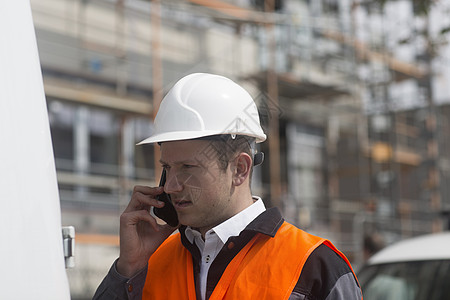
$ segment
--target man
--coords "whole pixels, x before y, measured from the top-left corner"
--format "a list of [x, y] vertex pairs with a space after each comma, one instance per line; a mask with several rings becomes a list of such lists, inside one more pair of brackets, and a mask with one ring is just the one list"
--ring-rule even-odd
[[[347, 259], [328, 241], [308, 234], [285, 222], [276, 208], [266, 210], [260, 198], [252, 196], [250, 186], [253, 165], [262, 162], [261, 153], [256, 153], [255, 144], [264, 141], [266, 137], [260, 125], [257, 108], [251, 96], [241, 87], [225, 77], [209, 74], [191, 74], [179, 80], [164, 98], [155, 119], [155, 131], [152, 136], [140, 143], [160, 143], [160, 159], [166, 178], [165, 186], [155, 188], [140, 186], [135, 187], [131, 200], [120, 219], [120, 255], [97, 290], [94, 299], [261, 299], [340, 299], [344, 300], [362, 299], [362, 294], [355, 276]], [[180, 226], [161, 225], [149, 212], [167, 206], [156, 198], [164, 192], [170, 195]], [[172, 234], [178, 228], [179, 233]]]

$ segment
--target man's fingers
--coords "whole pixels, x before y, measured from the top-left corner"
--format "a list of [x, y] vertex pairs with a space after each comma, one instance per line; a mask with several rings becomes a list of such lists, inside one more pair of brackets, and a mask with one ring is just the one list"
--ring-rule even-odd
[[139, 185], [135, 185], [137, 186], [134, 186], [133, 193], [138, 192], [149, 195], [154, 196], [155, 196], [161, 193], [163, 188], [164, 187], [152, 187]]
[[155, 231], [159, 231], [160, 229], [155, 218], [150, 215], [149, 211], [145, 210], [135, 210], [137, 211], [125, 212], [120, 216], [121, 227], [123, 226], [127, 227], [128, 226], [136, 226], [138, 230], [144, 230], [146, 227], [146, 225], [150, 225]]
[[156, 199], [155, 197], [163, 192], [163, 187], [152, 188], [144, 186], [136, 186], [133, 191], [132, 197], [129, 204], [125, 210], [127, 212], [138, 210], [150, 210], [151, 206], [162, 207], [165, 205]]

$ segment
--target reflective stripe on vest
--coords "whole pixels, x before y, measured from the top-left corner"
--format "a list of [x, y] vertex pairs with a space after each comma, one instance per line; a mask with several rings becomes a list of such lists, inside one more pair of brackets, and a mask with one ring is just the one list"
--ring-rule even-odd
[[[233, 259], [226, 268], [212, 294], [209, 300], [230, 299], [288, 299], [294, 288], [300, 276], [303, 267], [308, 257], [320, 244], [324, 243], [334, 250], [347, 261], [344, 255], [338, 251], [329, 241], [309, 234], [284, 221], [274, 238], [258, 233]], [[196, 300], [192, 258], [190, 253], [181, 243], [179, 233], [168, 238], [151, 257], [149, 261], [147, 277], [143, 292], [143, 299], [165, 299], [183, 299]]]

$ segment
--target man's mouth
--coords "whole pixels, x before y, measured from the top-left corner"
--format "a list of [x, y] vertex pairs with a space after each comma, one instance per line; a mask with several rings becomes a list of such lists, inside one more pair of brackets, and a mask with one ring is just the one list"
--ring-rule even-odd
[[177, 208], [182, 208], [187, 207], [192, 205], [192, 202], [188, 200], [182, 199], [181, 200], [177, 200], [173, 201], [173, 203], [176, 209]]

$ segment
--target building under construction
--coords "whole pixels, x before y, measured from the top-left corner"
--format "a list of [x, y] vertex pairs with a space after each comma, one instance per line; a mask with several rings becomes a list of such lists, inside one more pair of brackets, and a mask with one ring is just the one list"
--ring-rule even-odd
[[447, 24], [437, 22], [450, 8], [450, 1], [440, 1], [423, 13], [409, 1], [265, 0], [165, 0], [34, 0], [32, 6], [52, 133], [64, 225], [74, 225], [77, 232], [76, 268], [68, 270], [73, 299], [89, 299], [118, 253], [119, 215], [128, 203], [134, 184], [155, 185], [160, 177], [159, 165], [154, 163], [159, 151], [151, 146], [134, 146], [152, 133], [152, 120], [163, 96], [177, 80], [188, 73], [207, 72], [222, 74], [242, 84], [257, 101], [268, 140], [260, 146], [266, 157], [265, 163], [255, 169], [252, 189], [269, 206], [279, 206], [287, 220], [310, 232], [330, 239], [356, 265], [363, 262], [365, 237], [380, 236], [385, 243], [418, 234], [444, 230], [446, 223], [441, 214], [450, 209], [450, 71], [450, 52], [445, 43]]

